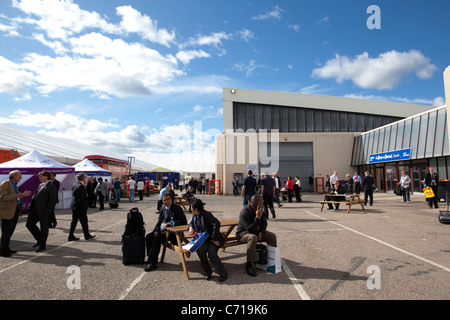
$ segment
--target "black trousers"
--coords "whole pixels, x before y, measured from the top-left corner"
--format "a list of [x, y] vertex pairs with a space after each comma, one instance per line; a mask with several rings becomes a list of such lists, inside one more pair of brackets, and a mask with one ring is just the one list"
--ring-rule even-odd
[[16, 208], [15, 213], [12, 219], [8, 220], [9, 219], [2, 219], [2, 234], [0, 242], [0, 252], [7, 252], [11, 249], [9, 248], [10, 240], [15, 230], [17, 223], [19, 215], [19, 205], [17, 205]]
[[[165, 241], [166, 237], [166, 232], [164, 231], [159, 233], [155, 235], [153, 232], [146, 235], [146, 243], [148, 259], [147, 262], [153, 264], [157, 264], [161, 246]], [[176, 244], [177, 242], [176, 236], [174, 234], [170, 234], [169, 236], [169, 240], [172, 244]]]
[[[42, 211], [38, 211], [33, 209], [31, 209], [27, 219], [26, 226], [38, 243], [40, 247], [45, 247], [47, 240], [49, 232], [48, 224], [48, 220], [49, 214]], [[37, 226], [38, 221], [40, 224], [40, 230]]]
[[373, 190], [365, 190], [364, 193], [364, 205], [367, 205], [368, 198], [370, 198], [370, 205], [374, 204], [373, 203]]
[[273, 202], [274, 197], [273, 193], [263, 193], [264, 207], [264, 214], [267, 219], [268, 217], [268, 208], [269, 208], [272, 214], [273, 217], [275, 213]]
[[72, 219], [69, 232], [69, 237], [73, 237], [78, 222], [79, 220], [82, 227], [83, 233], [85, 238], [89, 236], [88, 220], [87, 215], [87, 210], [83, 209], [72, 209]]
[[429, 204], [429, 206], [431, 209], [434, 203], [435, 208], [438, 208], [438, 203], [437, 192], [438, 187], [436, 186], [429, 186], [432, 188], [433, 192], [435, 195], [434, 197], [430, 198], [427, 199]]
[[210, 274], [212, 271], [208, 261], [208, 256], [215, 268], [217, 273], [222, 276], [226, 275], [226, 270], [217, 253], [219, 249], [212, 241], [206, 241], [196, 251], [199, 258], [201, 262], [201, 266], [205, 273]]

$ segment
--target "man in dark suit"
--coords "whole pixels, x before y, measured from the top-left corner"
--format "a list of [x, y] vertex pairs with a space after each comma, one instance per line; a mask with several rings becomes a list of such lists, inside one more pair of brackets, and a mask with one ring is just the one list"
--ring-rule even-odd
[[[49, 232], [48, 223], [48, 219], [51, 211], [56, 201], [56, 187], [49, 181], [51, 176], [49, 171], [43, 171], [39, 173], [39, 179], [41, 183], [33, 197], [30, 207], [30, 212], [27, 219], [26, 226], [36, 240], [38, 242], [32, 247], [39, 247], [34, 251], [39, 252], [46, 250], [46, 244]], [[38, 221], [40, 224], [40, 229], [36, 226]]]
[[429, 208], [431, 209], [434, 203], [435, 208], [438, 208], [437, 199], [438, 184], [439, 180], [438, 175], [434, 172], [434, 168], [430, 165], [429, 170], [429, 171], [426, 175], [425, 180], [425, 184], [427, 187], [431, 187], [435, 196], [427, 199], [429, 204]]
[[[157, 262], [161, 244], [166, 240], [166, 233], [165, 228], [170, 227], [172, 218], [175, 226], [178, 225], [187, 225], [187, 220], [182, 208], [180, 206], [173, 204], [171, 196], [166, 192], [162, 197], [163, 204], [156, 224], [152, 232], [146, 235], [146, 242], [148, 258], [147, 262], [148, 266], [144, 270], [147, 272], [151, 271], [157, 268]], [[176, 243], [176, 238], [174, 234], [171, 234], [169, 238], [171, 243]]]
[[370, 199], [370, 206], [374, 205], [373, 204], [373, 194], [375, 182], [373, 178], [367, 170], [363, 179], [361, 184], [363, 188], [364, 192], [364, 205], [366, 206], [369, 199]]
[[[345, 194], [346, 192], [343, 186], [340, 185], [338, 181], [336, 181], [335, 184], [331, 190], [331, 194]], [[345, 196], [339, 197], [333, 196], [335, 197], [327, 197], [326, 200], [329, 201], [346, 201]], [[332, 210], [333, 209], [333, 205], [332, 203], [328, 203], [328, 210]], [[340, 203], [335, 203], [335, 210], [339, 210]]]
[[56, 218], [54, 210], [55, 210], [56, 203], [59, 203], [58, 196], [59, 189], [60, 187], [60, 183], [56, 178], [56, 174], [53, 172], [51, 172], [51, 175], [50, 182], [54, 184], [56, 188], [56, 202], [52, 209], [52, 210], [49, 216], [49, 220], [48, 222], [49, 228], [55, 228], [57, 224]]
[[254, 195], [250, 199], [249, 204], [241, 210], [239, 217], [239, 222], [237, 227], [236, 236], [239, 241], [247, 244], [247, 262], [245, 268], [247, 274], [253, 277], [257, 275], [254, 268], [257, 258], [256, 246], [258, 241], [266, 242], [269, 245], [276, 247], [277, 245], [277, 239], [275, 234], [266, 230], [267, 228], [267, 220], [265, 217], [263, 208], [264, 202], [261, 196]]
[[88, 204], [88, 200], [85, 185], [87, 177], [84, 173], [78, 173], [76, 177], [77, 177], [77, 182], [73, 185], [72, 190], [72, 198], [70, 207], [72, 210], [72, 220], [69, 233], [68, 241], [76, 241], [80, 239], [76, 237], [75, 238], [74, 233], [78, 220], [80, 221], [84, 235], [85, 240], [89, 240], [94, 238], [96, 236], [90, 234], [89, 231], [87, 214]]

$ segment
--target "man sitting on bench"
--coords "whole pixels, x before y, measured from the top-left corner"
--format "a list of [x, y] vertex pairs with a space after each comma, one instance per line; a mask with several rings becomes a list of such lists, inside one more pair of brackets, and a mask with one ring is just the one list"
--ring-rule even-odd
[[[340, 185], [338, 181], [335, 181], [335, 183], [332, 189], [331, 190], [331, 194], [345, 194], [346, 192], [346, 190]], [[340, 201], [344, 202], [346, 201], [345, 196], [341, 196], [339, 197], [333, 196], [335, 197], [327, 197], [326, 201]], [[332, 210], [333, 209], [333, 205], [332, 203], [328, 203], [328, 210]], [[340, 203], [335, 203], [335, 210], [339, 210], [339, 207]]]

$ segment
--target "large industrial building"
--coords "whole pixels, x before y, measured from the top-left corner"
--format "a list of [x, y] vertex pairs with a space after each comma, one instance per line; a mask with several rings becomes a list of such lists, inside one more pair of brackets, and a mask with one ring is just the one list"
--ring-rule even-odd
[[[304, 190], [308, 188], [308, 177], [313, 174], [316, 190], [321, 192], [327, 175], [331, 175], [337, 170], [339, 179], [344, 179], [347, 173], [352, 175], [357, 170], [361, 173], [367, 169], [372, 170], [381, 190], [389, 190], [402, 169], [407, 169], [415, 179], [420, 179], [425, 164], [434, 164], [438, 167], [447, 166], [444, 156], [449, 155], [447, 138], [445, 107], [437, 108], [432, 106], [329, 96], [253, 90], [234, 88], [223, 88], [223, 133], [216, 136], [216, 179], [221, 179], [224, 194], [232, 194], [232, 179], [243, 180], [247, 175], [247, 171], [251, 169], [257, 174], [279, 172], [282, 180], [286, 180], [288, 176], [299, 176]], [[376, 164], [369, 163], [370, 155], [410, 148], [415, 155], [404, 162], [385, 162], [381, 161]], [[428, 145], [432, 139], [439, 137], [439, 146], [432, 149]], [[432, 159], [423, 161], [427, 156]]]

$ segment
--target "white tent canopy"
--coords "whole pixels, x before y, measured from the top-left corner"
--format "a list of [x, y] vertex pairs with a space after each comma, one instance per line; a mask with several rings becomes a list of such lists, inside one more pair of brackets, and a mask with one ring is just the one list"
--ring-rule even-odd
[[112, 176], [112, 172], [98, 166], [88, 159], [85, 159], [80, 162], [74, 165], [75, 171], [77, 173], [83, 172], [84, 173], [88, 176], [105, 177], [110, 177]]

